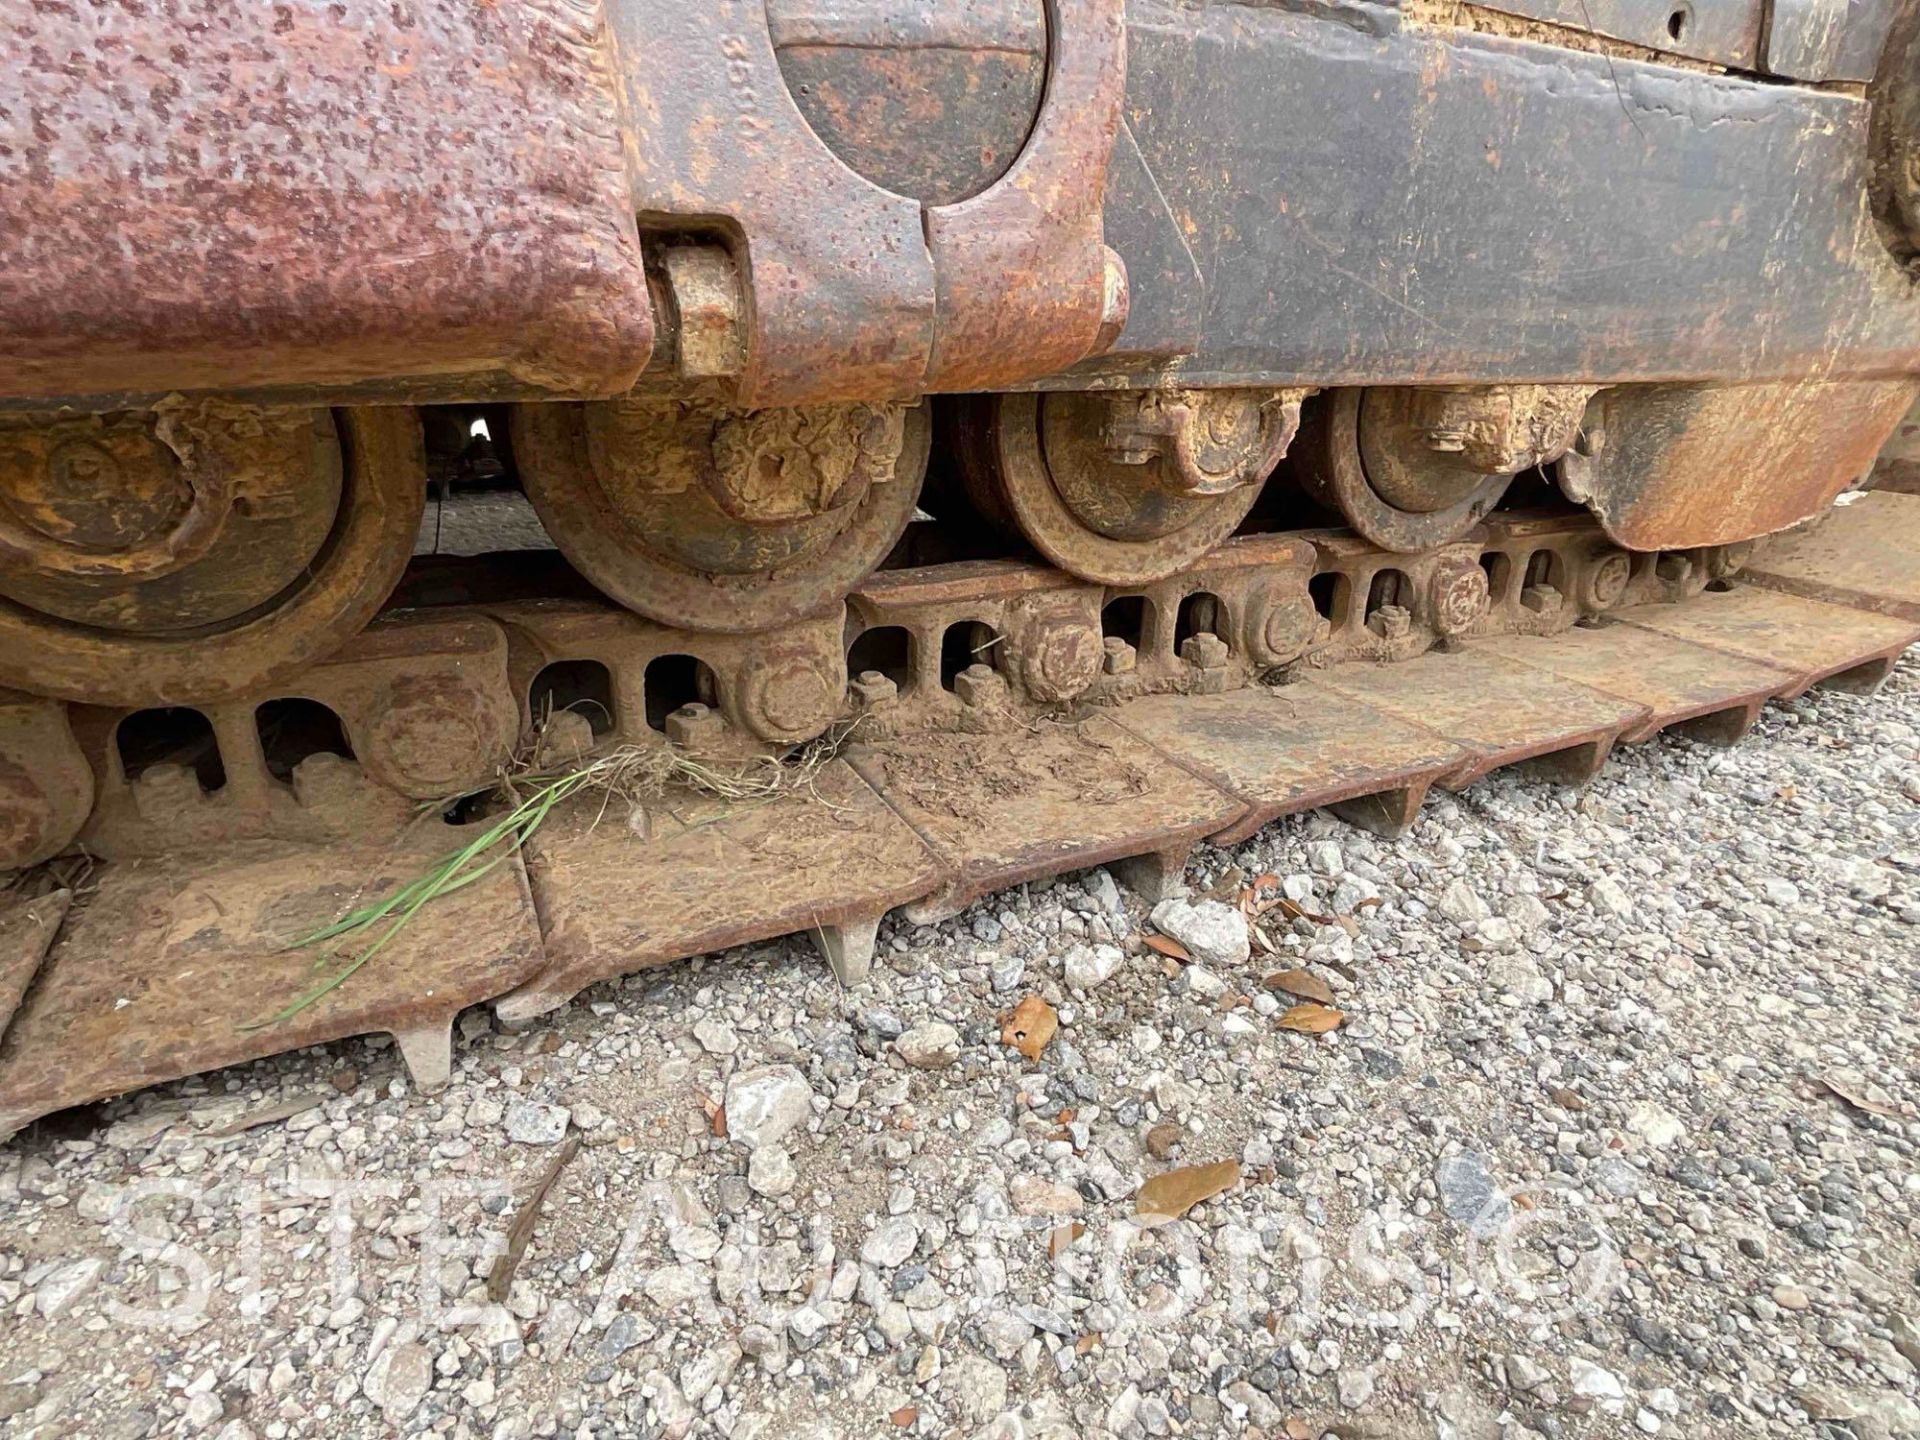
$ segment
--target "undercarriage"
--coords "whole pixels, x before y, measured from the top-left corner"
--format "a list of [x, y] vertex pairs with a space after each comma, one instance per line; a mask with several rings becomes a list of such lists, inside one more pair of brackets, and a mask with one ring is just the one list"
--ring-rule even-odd
[[[522, 1025], [605, 978], [757, 940], [809, 933], [844, 984], [859, 984], [890, 912], [924, 924], [1014, 884], [1100, 864], [1151, 898], [1177, 887], [1191, 850], [1318, 806], [1385, 835], [1408, 826], [1426, 795], [1516, 765], [1569, 785], [1661, 730], [1732, 744], [1768, 702], [1823, 684], [1871, 691], [1920, 630], [1920, 498], [1858, 488], [1920, 393], [1920, 303], [1915, 296], [1916, 9], [1679, 7], [1650, 30], [1623, 10], [1577, 29], [1546, 0], [1506, 8], [1003, 0], [942, 13], [903, 3], [621, 4], [427, 9], [429, 24], [371, 4], [202, 17], [192, 50], [126, 18], [39, 14], [5, 43], [31, 131], [0, 163], [0, 718], [0, 1134], [58, 1109], [301, 1045], [388, 1031], [423, 1089], [446, 1081], [454, 1017], [477, 1004]], [[113, 122], [128, 93], [75, 56], [173, 85], [131, 128]], [[431, 554], [476, 509], [510, 517], [518, 540]]]

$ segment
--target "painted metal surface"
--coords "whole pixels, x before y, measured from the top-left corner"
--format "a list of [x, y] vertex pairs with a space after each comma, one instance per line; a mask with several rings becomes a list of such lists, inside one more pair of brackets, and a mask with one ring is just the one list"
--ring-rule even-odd
[[77, 623], [10, 601], [0, 600], [0, 684], [92, 704], [163, 705], [209, 700], [251, 691], [325, 658], [370, 622], [391, 594], [408, 562], [425, 503], [425, 467], [419, 423], [410, 410], [370, 407], [336, 414], [343, 499], [328, 541], [272, 600], [198, 629], [117, 632]]
[[596, 0], [524, 0], [492, 5], [345, 0], [329, 5], [177, 0], [162, 6], [36, 5], [13, 7], [0, 28], [6, 143], [0, 145], [0, 400], [37, 401], [243, 388], [611, 394], [630, 385], [650, 353], [652, 324], [635, 225], [606, 17]]
[[1563, 489], [1590, 506], [1614, 541], [1633, 550], [1657, 550], [1732, 543], [1775, 532], [1810, 518], [1870, 471], [1882, 443], [1908, 411], [1919, 388], [1910, 380], [1834, 384], [1811, 381], [1787, 384], [1634, 387], [1603, 391], [1589, 408], [1575, 449], [1561, 460]]
[[[454, 826], [417, 826], [398, 842], [359, 848], [266, 841], [101, 869], [92, 894], [69, 913], [33, 987], [0, 1038], [0, 1135], [51, 1111], [269, 1054], [374, 1031], [396, 1034], [422, 1088], [446, 1082], [452, 1021], [461, 1009], [509, 990], [536, 971], [543, 957], [518, 857], [424, 910], [351, 980], [290, 1019], [262, 1025], [325, 978], [313, 950], [289, 947], [298, 937], [419, 873], [460, 841]], [[344, 964], [356, 953], [350, 948], [329, 963]]]
[[[1859, 222], [1876, 159], [1911, 143], [1911, 87], [1883, 66], [1879, 98], [1582, 50], [1453, 24], [1445, 7], [1055, 0], [1045, 8], [1045, 79], [1034, 99], [1035, 4], [997, 0], [929, 18], [886, 0], [613, 0], [264, 9], [183, 0], [152, 19], [116, 8], [29, 7], [0, 32], [14, 131], [0, 155], [0, 403], [106, 407], [178, 391], [239, 391], [302, 403], [612, 395], [642, 374], [656, 329], [640, 235], [725, 244], [748, 287], [738, 400], [761, 405], [1153, 377], [1177, 360], [1184, 383], [1259, 385], [1619, 381], [1898, 373], [1920, 368], [1920, 306], [1888, 243], [1911, 250], [1912, 207], [1899, 166], [1881, 166], [1882, 233]], [[1770, 33], [1776, 70], [1856, 84], [1871, 72], [1888, 7], [1782, 2]], [[1751, 3], [1689, 0], [1643, 11], [1663, 48], [1692, 43], [1744, 67]], [[1710, 40], [1724, 15], [1742, 39]]]
[[1130, 323], [1107, 356], [1078, 367], [1078, 376], [1147, 377], [1178, 357], [1182, 383], [1343, 384], [1608, 381], [1896, 373], [1920, 368], [1920, 314], [1911, 285], [1860, 212], [1870, 175], [1869, 105], [1856, 95], [1759, 81], [1427, 24], [1397, 8], [1354, 1], [1309, 14], [1303, 7], [1137, 0], [1129, 7], [1127, 123], [1105, 209], [1107, 239], [1126, 260], [1135, 298]]

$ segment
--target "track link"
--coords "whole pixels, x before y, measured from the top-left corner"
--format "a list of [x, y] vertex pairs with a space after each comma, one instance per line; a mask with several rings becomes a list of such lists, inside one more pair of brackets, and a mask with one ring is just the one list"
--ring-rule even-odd
[[[1229, 542], [1182, 576], [1133, 590], [1096, 586], [1041, 567], [994, 561], [879, 573], [835, 611], [767, 636], [681, 633], [597, 604], [545, 601], [396, 612], [290, 685], [207, 708], [204, 739], [175, 761], [140, 765], [126, 750], [126, 713], [0, 694], [0, 770], [13, 810], [52, 839], [72, 820], [32, 806], [36, 778], [78, 770], [98, 787], [80, 842], [98, 864], [69, 886], [18, 887], [0, 918], [0, 1135], [53, 1111], [207, 1069], [360, 1033], [391, 1032], [423, 1089], [446, 1081], [457, 1012], [489, 1001], [507, 1023], [529, 1022], [596, 981], [697, 954], [804, 931], [848, 985], [865, 977], [879, 923], [891, 909], [928, 922], [1012, 884], [1102, 863], [1151, 899], [1175, 884], [1196, 844], [1235, 844], [1277, 817], [1321, 806], [1380, 834], [1405, 828], [1431, 788], [1458, 789], [1506, 765], [1576, 784], [1597, 773], [1612, 748], [1672, 728], [1724, 745], [1744, 735], [1765, 703], [1823, 684], [1871, 690], [1920, 631], [1906, 557], [1920, 550], [1920, 498], [1877, 493], [1766, 549], [1736, 584], [1726, 551], [1627, 557], [1584, 520], [1500, 515], [1463, 543], [1415, 557], [1382, 552], [1339, 532], [1253, 536]], [[462, 842], [463, 828], [418, 802], [487, 784], [552, 707], [546, 742], [672, 745], [711, 764], [778, 752], [833, 726], [848, 737], [806, 787], [745, 803], [677, 789], [630, 809], [583, 796], [483, 880], [427, 907], [366, 967], [292, 1020], [270, 1018], [314, 980], [312, 953], [289, 942], [416, 874]], [[341, 742], [298, 758], [262, 739], [263, 718], [324, 715], [337, 719]]]

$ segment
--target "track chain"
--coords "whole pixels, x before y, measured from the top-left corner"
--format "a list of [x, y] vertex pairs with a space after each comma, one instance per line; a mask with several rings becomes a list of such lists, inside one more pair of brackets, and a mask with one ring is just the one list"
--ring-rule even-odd
[[[1627, 556], [1583, 519], [1501, 514], [1464, 542], [1418, 556], [1391, 555], [1337, 531], [1257, 535], [1230, 541], [1182, 576], [1135, 589], [1103, 588], [1033, 564], [976, 562], [875, 574], [838, 609], [768, 635], [678, 632], [603, 605], [553, 600], [395, 612], [289, 685], [197, 711], [206, 735], [174, 762], [123, 763], [125, 713], [0, 692], [0, 839], [30, 863], [78, 842], [98, 863], [74, 888], [17, 887], [0, 921], [0, 1135], [51, 1111], [218, 1066], [358, 1033], [391, 1032], [423, 1088], [445, 1082], [457, 1012], [489, 1001], [507, 1023], [527, 1023], [597, 981], [696, 954], [804, 931], [849, 985], [863, 978], [885, 913], [931, 921], [1008, 885], [1103, 863], [1152, 899], [1176, 883], [1195, 844], [1237, 842], [1278, 816], [1323, 806], [1383, 834], [1408, 825], [1431, 787], [1460, 788], [1499, 766], [1526, 765], [1567, 783], [1592, 776], [1612, 749], [1674, 726], [1720, 744], [1742, 736], [1764, 703], [1821, 683], [1871, 689], [1920, 630], [1905, 556], [1920, 550], [1920, 498], [1873, 494], [1817, 532], [1775, 545], [1735, 584], [1742, 553], [1719, 551]], [[462, 828], [420, 803], [487, 785], [544, 724], [544, 744], [667, 746], [710, 768], [783, 751], [830, 730], [842, 741], [807, 786], [742, 804], [681, 788], [611, 813], [602, 797], [568, 806], [486, 879], [428, 907], [367, 967], [293, 1020], [258, 1024], [311, 983], [313, 956], [291, 940], [416, 874], [462, 841]], [[263, 714], [334, 717], [342, 743], [296, 755], [261, 732]]]

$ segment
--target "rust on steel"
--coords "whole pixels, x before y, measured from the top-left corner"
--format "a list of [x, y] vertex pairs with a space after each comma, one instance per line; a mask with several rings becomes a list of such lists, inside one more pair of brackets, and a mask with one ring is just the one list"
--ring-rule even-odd
[[163, 7], [35, 5], [14, 10], [0, 34], [12, 139], [0, 149], [0, 223], [8, 263], [0, 269], [0, 400], [113, 405], [118, 397], [208, 389], [430, 397], [465, 388], [598, 396], [626, 389], [647, 361], [653, 330], [623, 146], [621, 103], [607, 21], [595, 0], [523, 0], [501, 5], [342, 0], [326, 7], [185, 1]]
[[[754, 705], [776, 717], [788, 707], [755, 692], [756, 678], [804, 655], [776, 648], [789, 637], [680, 633], [604, 606], [539, 600], [393, 619], [296, 681], [210, 708], [228, 779], [210, 794], [180, 764], [117, 775], [110, 712], [81, 706], [81, 749], [105, 786], [87, 841], [102, 858], [91, 894], [68, 916], [0, 1045], [0, 1130], [67, 1104], [341, 1035], [390, 1030], [420, 1084], [438, 1084], [450, 1061], [449, 1019], [461, 1006], [493, 999], [510, 1018], [531, 1018], [599, 977], [778, 934], [811, 932], [839, 974], [856, 975], [889, 908], [927, 919], [1008, 883], [1109, 861], [1134, 885], [1163, 886], [1201, 839], [1235, 842], [1274, 816], [1317, 805], [1384, 832], [1409, 824], [1430, 786], [1461, 786], [1499, 765], [1532, 764], [1565, 781], [1589, 776], [1612, 747], [1674, 724], [1710, 740], [1736, 739], [1766, 700], [1819, 683], [1872, 686], [1920, 623], [1740, 584], [1724, 593], [1703, 587], [1734, 569], [1738, 551], [1671, 554], [1617, 577], [1617, 552], [1590, 519], [1512, 514], [1429, 556], [1400, 557], [1338, 531], [1251, 536], [1230, 543], [1190, 571], [1132, 592], [1154, 610], [1137, 635], [1145, 690], [1105, 668], [1077, 697], [1107, 704], [1051, 727], [1031, 724], [1084, 668], [1107, 589], [1035, 566], [996, 562], [890, 572], [862, 587], [843, 616], [808, 621], [814, 658], [846, 687], [840, 651], [876, 622], [908, 628], [922, 650], [954, 623], [991, 628], [1003, 639], [954, 677], [916, 663], [900, 703], [922, 721], [861, 736], [816, 782], [762, 806], [669, 791], [610, 819], [592, 796], [534, 839], [530, 889], [514, 862], [428, 911], [374, 964], [294, 1021], [246, 1030], [313, 980], [308, 957], [283, 948], [289, 936], [438, 858], [459, 832], [419, 821], [405, 774], [445, 778], [477, 743], [447, 719], [490, 706], [496, 743], [535, 726], [528, 685], [551, 660], [597, 657], [610, 669], [616, 741], [655, 744], [644, 676], [651, 658], [697, 651], [717, 672], [710, 739], [743, 756]], [[284, 780], [269, 776], [250, 722], [257, 705], [286, 693], [318, 696], [341, 716], [355, 755], [310, 754]], [[1287, 684], [1255, 685], [1261, 667], [1213, 665], [1214, 650], [1237, 657], [1274, 634], [1311, 637]], [[1920, 499], [1881, 496], [1874, 523], [1909, 547], [1920, 530]], [[1208, 628], [1177, 646], [1167, 618], [1205, 586]], [[1311, 619], [1296, 604], [1313, 576], [1339, 582]], [[1599, 630], [1572, 627], [1596, 594], [1621, 622]], [[914, 710], [907, 700], [930, 685], [955, 708]], [[765, 867], [767, 880], [741, 888], [741, 865]], [[1374, 628], [1381, 610], [1400, 611], [1402, 624]], [[403, 736], [379, 736], [397, 706]], [[267, 790], [264, 811], [233, 799]]]
[[1870, 471], [1880, 447], [1920, 394], [1920, 382], [1904, 380], [1617, 387], [1601, 391], [1588, 411], [1579, 440], [1561, 461], [1561, 485], [1571, 497], [1590, 506], [1614, 541], [1633, 550], [1661, 550], [1746, 541], [1808, 520]]
[[[323, 658], [364, 627], [385, 604], [406, 567], [425, 502], [425, 463], [419, 422], [407, 409], [364, 407], [291, 432], [306, 438], [289, 453], [269, 443], [267, 456], [296, 455], [306, 461], [314, 485], [337, 475], [341, 498], [328, 540], [312, 558], [304, 557], [282, 588], [264, 602], [235, 611], [227, 585], [243, 594], [282, 561], [263, 545], [257, 558], [216, 567], [208, 576], [187, 568], [157, 576], [152, 582], [173, 592], [172, 603], [200, 607], [201, 625], [183, 629], [164, 606], [159, 615], [176, 623], [156, 629], [110, 630], [35, 608], [29, 602], [48, 588], [45, 580], [0, 584], [0, 603], [0, 683], [36, 693], [102, 705], [174, 705], [247, 693]], [[126, 605], [123, 589], [107, 596]], [[80, 602], [69, 594], [62, 609]], [[236, 535], [249, 527], [232, 521]]]
[[637, 396], [603, 403], [516, 407], [511, 424], [526, 489], [550, 534], [584, 575], [624, 605], [663, 622], [700, 630], [736, 632], [768, 629], [830, 607], [886, 556], [911, 520], [928, 460], [931, 424], [925, 405], [855, 402], [748, 411], [693, 400]]
[[[1054, 564], [1085, 579], [1115, 585], [1139, 584], [1177, 573], [1226, 539], [1249, 513], [1298, 424], [1299, 392], [1223, 392], [1221, 398], [1198, 407], [1175, 400], [1176, 415], [1153, 397], [1064, 392], [957, 397], [941, 406], [941, 420], [964, 488], [981, 512], [1024, 537]], [[1223, 422], [1211, 447], [1193, 436], [1212, 419]], [[1194, 462], [1196, 449], [1209, 455], [1211, 474]], [[1143, 424], [1161, 433], [1143, 434]]]
[[[932, 389], [982, 388], [1066, 369], [1115, 337], [1126, 306], [1124, 267], [1103, 241], [1103, 187], [1124, 91], [1123, 0], [1057, 0], [1048, 6], [1046, 83], [1028, 131], [1000, 105], [972, 103], [983, 90], [1029, 64], [1037, 41], [1015, 6], [968, 7], [936, 20], [918, 6], [775, 5], [772, 25], [739, 23], [732, 7], [665, 0], [627, 0], [613, 11], [631, 113], [635, 206], [647, 226], [667, 231], [723, 222], [747, 289], [745, 356], [734, 397], [747, 407], [913, 396]], [[1000, 154], [1020, 138], [1017, 155], [975, 194], [944, 200], [969, 185], [939, 167], [902, 180], [888, 134], [916, 122], [938, 133], [945, 155]], [[901, 67], [925, 80], [928, 65], [949, 72], [920, 100], [901, 100], [887, 81]], [[821, 125], [814, 129], [789, 83], [831, 82], [805, 102]], [[863, 170], [925, 191], [937, 204], [888, 189]], [[899, 41], [877, 46], [858, 32], [871, 23]], [[885, 102], [845, 108], [860, 93]]]

